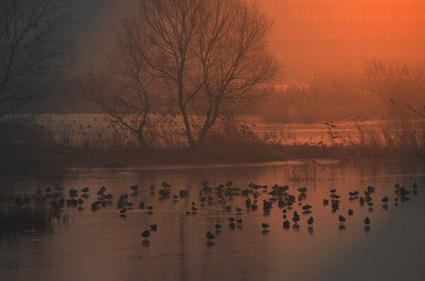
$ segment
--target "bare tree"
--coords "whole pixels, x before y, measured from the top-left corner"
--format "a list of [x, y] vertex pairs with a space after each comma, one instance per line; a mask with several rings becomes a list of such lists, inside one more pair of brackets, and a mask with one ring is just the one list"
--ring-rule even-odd
[[70, 10], [67, 1], [51, 0], [1, 0], [0, 5], [0, 119], [14, 113], [28, 112], [29, 108], [38, 104], [51, 95], [54, 84], [56, 80], [59, 68], [65, 65], [65, 51], [68, 46], [64, 32]]
[[421, 107], [425, 105], [425, 62], [419, 62], [411, 64], [397, 60], [382, 60], [372, 59], [366, 62], [365, 73], [365, 79], [364, 83], [367, 90], [377, 95], [387, 102], [391, 111], [396, 110], [400, 112], [410, 106], [414, 108], [418, 106]]
[[237, 0], [152, 0], [146, 1], [140, 0], [135, 8], [123, 19], [123, 23], [132, 26], [131, 35], [141, 40], [142, 44], [135, 45], [138, 57], [143, 60], [150, 77], [162, 85], [171, 98], [166, 108], [177, 109], [183, 121], [188, 142], [191, 147], [201, 147], [207, 133], [220, 117], [227, 117], [245, 105], [246, 101], [261, 97], [263, 87], [278, 73], [279, 67], [275, 59], [266, 51], [267, 37], [272, 24], [270, 20], [258, 10], [256, 4]]
[[145, 136], [145, 130], [148, 124], [149, 118], [154, 112], [158, 112], [158, 104], [161, 97], [159, 93], [161, 87], [148, 70], [149, 66], [140, 53], [147, 44], [145, 37], [141, 37], [135, 30], [134, 22], [122, 18], [119, 26], [115, 29], [114, 48], [111, 52], [105, 52], [107, 60], [106, 66], [98, 69], [89, 71], [83, 78], [79, 88], [84, 97], [96, 104], [109, 116], [111, 122], [118, 124], [136, 135], [140, 145], [144, 148], [148, 146]]

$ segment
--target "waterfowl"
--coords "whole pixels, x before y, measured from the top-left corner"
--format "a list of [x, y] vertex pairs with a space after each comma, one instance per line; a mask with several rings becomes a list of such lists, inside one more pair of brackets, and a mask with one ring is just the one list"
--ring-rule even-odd
[[387, 204], [389, 200], [387, 196], [385, 196], [381, 201], [385, 204]]
[[302, 192], [300, 193], [304, 193], [308, 190], [307, 189], [306, 187], [302, 187], [302, 188], [297, 189], [297, 191]]
[[262, 223], [262, 227], [265, 231], [269, 226], [269, 225], [265, 223]]
[[236, 207], [235, 209], [237, 213], [239, 213], [243, 210], [240, 208]]
[[250, 208], [251, 206], [251, 200], [249, 197], [247, 200], [246, 198], [245, 204], [246, 208]]
[[85, 193], [85, 195], [88, 191], [89, 193], [89, 189], [90, 188], [86, 187], [82, 189], [81, 188], [81, 192]]
[[314, 221], [313, 217], [310, 217], [307, 222], [310, 228], [312, 226]]
[[311, 209], [312, 207], [313, 206], [307, 204], [301, 208], [305, 211], [306, 211]]
[[127, 210], [125, 207], [124, 209], [120, 210], [120, 213], [124, 214]]
[[269, 211], [271, 208], [273, 203], [271, 202], [265, 201], [267, 200], [263, 200], [263, 210], [265, 211]]
[[54, 189], [58, 191], [62, 191], [64, 188], [60, 186], [56, 185], [58, 184], [56, 182], [55, 185]]
[[139, 187], [138, 185], [134, 185], [130, 186], [130, 189], [135, 190], [133, 191], [137, 191]]
[[228, 181], [226, 184], [227, 187], [229, 187], [233, 185], [232, 181]]
[[170, 188], [171, 186], [167, 183], [164, 181], [162, 184], [163, 187], [166, 188]]
[[204, 186], [204, 187], [209, 185], [209, 182], [206, 180], [200, 183], [202, 184], [200, 185]]
[[180, 190], [179, 193], [180, 197], [183, 197], [188, 195], [188, 191], [182, 190]]
[[334, 189], [330, 190], [331, 193], [335, 193], [336, 191], [336, 189]]
[[283, 223], [283, 228], [289, 228], [290, 224], [291, 223], [287, 220], [286, 219]]
[[344, 223], [346, 220], [346, 218], [341, 215], [340, 214], [338, 219], [340, 223], [340, 224], [344, 225]]
[[216, 230], [218, 230], [222, 227], [221, 226], [220, 224], [215, 224], [215, 226], [214, 226]]
[[367, 226], [368, 227], [370, 223], [370, 220], [367, 216], [364, 220], [365, 226]]
[[300, 217], [297, 215], [296, 217], [294, 214], [294, 218], [293, 216], [292, 221], [294, 221], [295, 225], [297, 225], [297, 222], [300, 221]]
[[104, 196], [104, 198], [108, 200], [111, 200], [113, 197], [114, 196], [110, 193]]
[[331, 206], [333, 210], [335, 210], [339, 209], [339, 203], [336, 201], [332, 201], [332, 202]]
[[148, 206], [147, 208], [148, 210], [152, 210], [153, 208], [153, 206]]
[[375, 191], [375, 188], [371, 186], [368, 186], [367, 189], [368, 192], [371, 193]]
[[209, 230], [206, 235], [206, 236], [209, 241], [210, 243], [211, 241], [211, 240], [215, 239], [215, 237]]
[[162, 190], [158, 190], [160, 191], [158, 192], [160, 196], [164, 198], [165, 197], [167, 197], [171, 194], [170, 191], [169, 191], [165, 189], [160, 189]]
[[237, 218], [236, 223], [240, 224], [244, 221], [241, 219], [242, 218], [238, 219]]
[[335, 194], [331, 194], [330, 197], [334, 199], [338, 199], [341, 197], [339, 195]]
[[353, 215], [353, 210], [351, 209], [348, 210], [348, 215], [351, 216]]
[[329, 200], [327, 199], [323, 199], [323, 205], [328, 205], [329, 204]]
[[150, 230], [155, 231], [157, 230], [157, 224], [152, 224], [154, 225], [150, 225]]
[[141, 233], [141, 235], [144, 239], [145, 237], [145, 241], [150, 235], [150, 231], [149, 230], [145, 230], [145, 231]]
[[191, 209], [194, 213], [195, 212], [198, 210], [196, 207], [192, 206]]

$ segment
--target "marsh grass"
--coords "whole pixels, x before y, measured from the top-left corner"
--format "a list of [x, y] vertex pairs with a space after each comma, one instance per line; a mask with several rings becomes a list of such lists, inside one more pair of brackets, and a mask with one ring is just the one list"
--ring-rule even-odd
[[10, 202], [0, 207], [0, 230], [21, 230], [42, 229], [46, 227], [49, 222], [48, 218], [50, 214], [50, 208], [46, 203], [42, 202], [32, 202], [19, 206]]
[[291, 181], [300, 182], [319, 181], [328, 180], [325, 176], [325, 172], [326, 170], [323, 166], [318, 164], [314, 162], [310, 164], [307, 160], [306, 162], [299, 165], [294, 166], [290, 168], [283, 170], [284, 176], [287, 180]]
[[[118, 167], [172, 164], [223, 163], [238, 163], [293, 160], [334, 159], [344, 162], [353, 162], [421, 159], [425, 159], [425, 109], [420, 112], [416, 111], [416, 118], [394, 117], [388, 121], [384, 120], [373, 122], [358, 117], [351, 121], [349, 130], [341, 133], [337, 124], [327, 123], [329, 135], [324, 134], [321, 141], [297, 141], [297, 127], [285, 124], [273, 126], [269, 131], [258, 130], [255, 125], [248, 125], [242, 122], [220, 122], [209, 131], [202, 148], [193, 149], [188, 147], [181, 124], [172, 120], [156, 124], [145, 133], [150, 147], [140, 147], [135, 137], [128, 131], [108, 123], [95, 120], [88, 124], [84, 124], [77, 122], [45, 122], [41, 124], [35, 120], [12, 124], [7, 130], [3, 130], [0, 146], [1, 161], [0, 166], [0, 174], [46, 178], [62, 178], [71, 167]], [[301, 170], [288, 174], [288, 178], [320, 178], [320, 175], [309, 176]]]

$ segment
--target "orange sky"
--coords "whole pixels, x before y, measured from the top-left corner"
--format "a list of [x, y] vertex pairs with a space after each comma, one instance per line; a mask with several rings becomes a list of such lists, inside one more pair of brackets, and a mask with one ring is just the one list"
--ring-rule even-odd
[[[425, 0], [415, 1], [389, 0], [325, 0], [259, 0], [260, 8], [275, 21], [270, 40], [270, 49], [282, 63], [285, 73], [282, 82], [308, 82], [319, 70], [346, 63], [361, 66], [362, 62], [370, 57], [387, 58], [397, 58], [405, 60], [417, 60], [425, 58]], [[82, 28], [82, 46], [84, 46], [83, 56], [85, 63], [93, 62], [101, 56], [100, 48], [110, 41], [109, 33], [113, 25], [122, 13], [126, 11], [128, 4], [133, 0], [121, 1], [103, 1], [97, 0], [88, 2], [98, 2], [98, 6], [86, 21]], [[81, 2], [82, 11], [86, 4]]]

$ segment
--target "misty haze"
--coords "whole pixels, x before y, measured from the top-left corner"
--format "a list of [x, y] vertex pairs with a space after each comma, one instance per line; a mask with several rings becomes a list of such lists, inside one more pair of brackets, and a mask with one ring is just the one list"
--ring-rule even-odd
[[425, 0], [126, 0], [1, 0], [0, 5], [0, 280], [357, 280], [425, 280]]

